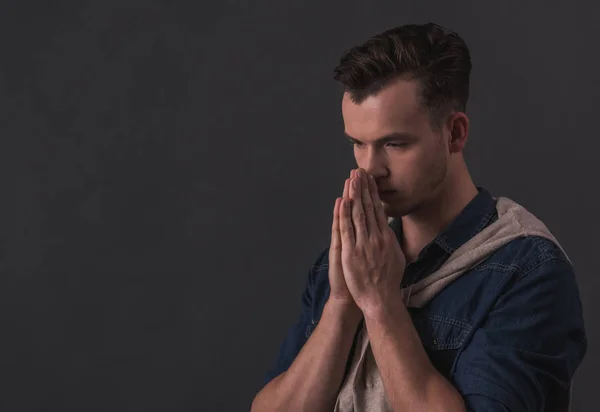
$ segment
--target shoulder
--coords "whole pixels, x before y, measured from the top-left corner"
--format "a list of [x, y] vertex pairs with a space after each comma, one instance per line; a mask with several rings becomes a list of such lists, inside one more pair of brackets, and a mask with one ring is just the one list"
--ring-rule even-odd
[[530, 329], [535, 331], [538, 336], [550, 335], [555, 336], [559, 330], [565, 331], [576, 330], [580, 332], [577, 339], [578, 343], [585, 342], [585, 337], [581, 296], [574, 267], [560, 246], [550, 239], [534, 236], [515, 239], [499, 252], [499, 259], [511, 268], [502, 289], [498, 290], [498, 294], [495, 306], [496, 311], [508, 308], [513, 308], [515, 314], [520, 313], [519, 320], [525, 322], [531, 322]]
[[[574, 266], [559, 245], [553, 241], [544, 237], [536, 236], [527, 236], [515, 239], [497, 250], [487, 259], [476, 266], [467, 279], [479, 279], [479, 284], [484, 284], [497, 304], [512, 303], [518, 303], [524, 312], [528, 306], [533, 310], [548, 299], [552, 300], [557, 306], [570, 309], [575, 316], [579, 316], [581, 309], [580, 291]], [[552, 305], [548, 305], [544, 310], [550, 310]], [[464, 288], [466, 283], [461, 282]]]
[[306, 293], [310, 295], [311, 309], [313, 318], [319, 319], [323, 308], [329, 296], [330, 287], [329, 282], [329, 246], [321, 250], [318, 254], [312, 265], [308, 276]]
[[534, 270], [546, 267], [560, 266], [563, 271], [573, 272], [573, 267], [568, 257], [559, 244], [554, 241], [544, 237], [538, 236], [527, 236], [513, 240], [502, 247], [491, 256], [490, 263], [498, 267], [502, 267], [511, 272], [519, 277], [525, 276]]
[[328, 269], [329, 259], [328, 261], [329, 253], [329, 247], [326, 247], [321, 249], [313, 263], [312, 267], [311, 268], [311, 273], [314, 272], [318, 272], [324, 268]]

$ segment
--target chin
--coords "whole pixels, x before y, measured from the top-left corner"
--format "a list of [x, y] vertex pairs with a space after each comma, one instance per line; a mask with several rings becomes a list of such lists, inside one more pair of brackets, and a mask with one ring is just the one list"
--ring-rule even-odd
[[383, 208], [386, 216], [391, 217], [398, 218], [403, 217], [409, 215], [413, 213], [419, 209], [420, 204], [406, 200], [396, 200], [391, 203], [383, 203]]
[[408, 208], [404, 205], [400, 205], [397, 203], [392, 204], [384, 203], [383, 206], [384, 213], [389, 217], [397, 218], [410, 214], [411, 210], [412, 209]]

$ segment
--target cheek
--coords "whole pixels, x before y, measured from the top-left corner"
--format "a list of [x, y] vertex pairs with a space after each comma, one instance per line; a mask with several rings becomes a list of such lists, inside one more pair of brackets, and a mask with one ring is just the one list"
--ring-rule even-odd
[[436, 164], [435, 157], [432, 153], [429, 153], [425, 150], [419, 149], [400, 153], [390, 158], [390, 167], [396, 184], [405, 188], [405, 190], [412, 191], [417, 190], [429, 176]]
[[398, 175], [412, 176], [419, 173], [419, 169], [423, 167], [424, 154], [417, 150], [411, 150], [409, 151], [402, 151], [392, 154], [390, 163]]

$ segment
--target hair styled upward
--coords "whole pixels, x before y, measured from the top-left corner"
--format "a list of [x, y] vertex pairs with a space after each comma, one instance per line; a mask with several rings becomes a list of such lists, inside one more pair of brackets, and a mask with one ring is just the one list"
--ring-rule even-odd
[[421, 102], [429, 111], [433, 126], [440, 126], [449, 111], [465, 111], [469, 94], [469, 83], [471, 68], [470, 53], [466, 44], [456, 33], [432, 23], [420, 25], [412, 24], [393, 28], [376, 35], [361, 45], [355, 46], [342, 56], [339, 64], [334, 70], [334, 79], [341, 83], [353, 102], [360, 103], [368, 97], [377, 93], [393, 79], [400, 77], [419, 81]]

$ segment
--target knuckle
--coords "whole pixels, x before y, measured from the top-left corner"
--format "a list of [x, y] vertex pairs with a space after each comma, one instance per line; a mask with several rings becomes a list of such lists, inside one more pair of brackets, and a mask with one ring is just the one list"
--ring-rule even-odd
[[382, 241], [380, 237], [378, 236], [373, 236], [371, 239], [371, 244], [372, 244], [374, 248], [378, 249], [381, 248], [382, 244]]

